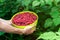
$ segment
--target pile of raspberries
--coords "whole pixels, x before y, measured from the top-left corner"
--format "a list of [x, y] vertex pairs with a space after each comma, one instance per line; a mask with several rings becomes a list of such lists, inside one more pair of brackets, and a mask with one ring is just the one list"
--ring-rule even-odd
[[32, 13], [28, 12], [23, 12], [23, 13], [15, 15], [12, 20], [12, 22], [16, 25], [21, 26], [25, 26], [33, 23], [37, 18], [37, 16]]

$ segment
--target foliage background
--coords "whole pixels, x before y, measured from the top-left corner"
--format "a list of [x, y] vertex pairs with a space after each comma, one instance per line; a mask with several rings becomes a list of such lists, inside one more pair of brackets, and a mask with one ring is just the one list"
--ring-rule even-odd
[[11, 19], [12, 16], [16, 13], [22, 11], [32, 11], [36, 13], [38, 13], [36, 14], [40, 17], [39, 18], [36, 31], [32, 34], [28, 35], [20, 35], [8, 33], [2, 32], [0, 32], [0, 40], [60, 40], [60, 0], [0, 0], [0, 18], [6, 19], [7, 20]]

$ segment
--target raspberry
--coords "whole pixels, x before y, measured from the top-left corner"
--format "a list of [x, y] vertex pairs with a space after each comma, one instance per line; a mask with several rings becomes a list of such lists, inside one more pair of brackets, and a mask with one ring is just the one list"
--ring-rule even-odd
[[37, 18], [37, 16], [32, 13], [28, 12], [23, 12], [25, 13], [15, 15], [13, 19], [12, 20], [13, 23], [19, 26], [25, 26], [33, 23]]

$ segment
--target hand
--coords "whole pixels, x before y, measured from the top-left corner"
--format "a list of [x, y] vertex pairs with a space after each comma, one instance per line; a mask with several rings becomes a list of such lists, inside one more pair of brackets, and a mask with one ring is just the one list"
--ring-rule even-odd
[[11, 25], [11, 21], [9, 20], [0, 19], [0, 30], [5, 32], [10, 33], [21, 34], [26, 34], [27, 35], [32, 33], [36, 30], [31, 30], [32, 27], [26, 27], [25, 29], [21, 29], [14, 27]]
[[[32, 34], [36, 29], [36, 27], [31, 26], [33, 27], [29, 26], [24, 29], [24, 33], [25, 35]], [[33, 28], [35, 29], [32, 29]]]

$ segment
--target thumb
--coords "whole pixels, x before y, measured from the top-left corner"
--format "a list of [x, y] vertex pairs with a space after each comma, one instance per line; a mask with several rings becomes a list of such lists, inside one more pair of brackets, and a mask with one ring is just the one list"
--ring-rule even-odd
[[27, 26], [24, 28], [24, 32], [31, 29], [33, 26]]

